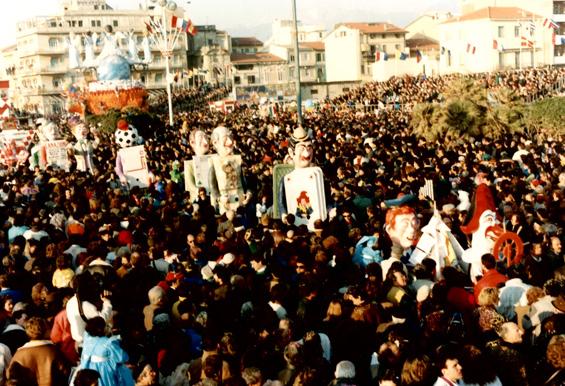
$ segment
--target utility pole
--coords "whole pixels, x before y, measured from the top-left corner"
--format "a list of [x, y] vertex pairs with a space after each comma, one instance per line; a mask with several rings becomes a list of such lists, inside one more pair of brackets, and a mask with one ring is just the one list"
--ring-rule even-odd
[[300, 56], [298, 36], [297, 16], [296, 11], [296, 0], [291, 0], [292, 2], [293, 19], [295, 40], [294, 41], [295, 63], [296, 100], [297, 106], [297, 121], [298, 125], [302, 125], [302, 105], [301, 107], [302, 99], [301, 92], [300, 69]]

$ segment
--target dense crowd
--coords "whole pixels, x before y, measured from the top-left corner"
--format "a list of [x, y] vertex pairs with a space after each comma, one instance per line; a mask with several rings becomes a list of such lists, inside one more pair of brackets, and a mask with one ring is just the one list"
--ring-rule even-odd
[[[398, 108], [374, 115], [338, 106], [356, 102], [386, 103], [389, 96], [407, 104], [440, 100], [443, 85], [452, 77], [432, 78], [405, 77], [361, 87], [304, 116], [304, 126], [312, 131], [316, 164], [323, 169], [330, 217], [313, 231], [293, 225], [292, 214], [280, 219], [272, 218], [273, 167], [288, 157], [289, 137], [295, 127], [296, 115], [281, 108], [270, 115], [245, 104], [229, 115], [180, 107], [215, 98], [227, 90], [216, 89], [193, 91], [175, 97], [175, 126], [157, 129], [144, 138], [153, 182], [147, 190], [124, 188], [113, 171], [117, 148], [106, 135], [94, 154], [95, 174], [55, 170], [1, 169], [0, 306], [0, 385], [65, 385], [71, 377], [79, 385], [163, 385], [562, 385], [565, 380], [565, 262], [562, 250], [565, 177], [562, 138], [540, 140], [517, 134], [497, 140], [479, 139], [475, 142], [428, 144], [411, 135], [408, 113]], [[436, 205], [444, 221], [464, 248], [470, 247], [470, 238], [459, 231], [469, 213], [458, 209], [458, 189], [473, 194], [476, 174], [489, 182], [503, 226], [521, 236], [526, 248], [521, 263], [509, 268], [487, 253], [482, 260], [483, 278], [473, 284], [468, 272], [449, 266], [440, 271], [431, 258], [415, 266], [391, 261], [391, 243], [384, 229], [387, 209], [397, 197], [413, 196], [411, 203], [423, 227], [433, 214], [433, 206], [417, 194], [427, 178], [434, 181]], [[205, 191], [191, 198], [173, 161], [192, 159], [189, 132], [197, 128], [209, 132], [220, 124], [231, 129], [237, 153], [242, 155], [245, 184], [254, 197], [234, 212], [217, 215]], [[564, 75], [562, 70], [542, 70], [480, 75], [480, 80], [534, 94]], [[376, 261], [365, 266], [357, 257], [368, 252]]]
[[442, 98], [442, 92], [451, 81], [461, 78], [467, 78], [481, 81], [485, 89], [494, 91], [502, 88], [514, 91], [521, 97], [529, 101], [543, 98], [554, 94], [556, 85], [560, 87], [562, 93], [565, 86], [565, 68], [530, 68], [522, 70], [462, 75], [458, 74], [445, 75], [440, 77], [427, 77], [423, 76], [417, 77], [406, 76], [402, 77], [393, 77], [387, 81], [369, 83], [362, 87], [354, 89], [334, 99], [334, 103], [338, 104], [351, 103], [359, 103], [373, 105], [397, 102], [402, 105], [411, 108], [417, 103], [428, 102], [440, 102]]

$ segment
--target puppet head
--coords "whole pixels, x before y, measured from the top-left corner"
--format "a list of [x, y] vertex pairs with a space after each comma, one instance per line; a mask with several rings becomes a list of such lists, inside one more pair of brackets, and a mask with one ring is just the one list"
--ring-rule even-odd
[[223, 126], [218, 126], [212, 131], [211, 140], [212, 144], [218, 155], [222, 157], [232, 155], [235, 144], [230, 130]]
[[311, 166], [313, 157], [313, 143], [311, 138], [310, 133], [301, 127], [297, 127], [293, 132], [290, 138], [289, 144], [290, 144], [288, 151], [289, 151], [289, 156], [292, 158], [295, 168], [305, 168]]
[[402, 206], [400, 207], [392, 208], [387, 211], [385, 222], [385, 230], [391, 239], [393, 245], [400, 246], [404, 249], [412, 247], [417, 241], [419, 230], [419, 221], [413, 208], [406, 206]]
[[125, 148], [137, 145], [141, 142], [141, 138], [138, 133], [137, 129], [131, 125], [129, 125], [125, 120], [121, 119], [117, 123], [117, 128], [115, 132], [115, 138], [116, 142], [121, 148]]

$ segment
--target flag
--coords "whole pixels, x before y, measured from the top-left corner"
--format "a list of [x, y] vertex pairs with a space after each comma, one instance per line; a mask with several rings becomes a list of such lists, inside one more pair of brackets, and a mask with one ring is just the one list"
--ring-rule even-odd
[[469, 42], [467, 45], [467, 48], [466, 52], [468, 53], [475, 54], [476, 50], [476, 46], [472, 45]]
[[388, 60], [388, 54], [385, 52], [383, 52], [383, 60], [386, 61]]
[[178, 19], [176, 15], [172, 15], [171, 22], [171, 27], [173, 28], [177, 28], [177, 23]]
[[406, 53], [402, 52], [401, 52], [399, 57], [401, 61], [402, 60], [406, 60], [408, 56]]
[[528, 28], [530, 32], [530, 36], [532, 36], [536, 33], [535, 32], [536, 27], [533, 21], [531, 22], [530, 22], [527, 28]]
[[190, 19], [187, 22], [188, 25], [186, 31], [187, 32], [193, 36], [195, 36], [196, 35], [198, 31], [196, 27], [192, 22]]
[[561, 42], [561, 45], [565, 45], [565, 37], [561, 37], [560, 41], [561, 40], [560, 44]]
[[469, 53], [471, 48], [471, 46], [468, 42], [467, 45], [467, 47], [466, 52]]
[[435, 201], [434, 195], [433, 184], [433, 180], [425, 179], [425, 183], [423, 187], [420, 188], [419, 193], [421, 195], [426, 198], [433, 200], [431, 201]]
[[498, 49], [498, 41], [495, 39], [493, 39], [493, 49], [496, 50]]
[[473, 46], [472, 49], [472, 54], [474, 55], [476, 51], [476, 46]]
[[441, 49], [441, 54], [442, 56], [445, 52], [445, 47], [442, 46]]
[[422, 55], [420, 51], [418, 49], [416, 52], [416, 58], [418, 64], [422, 59]]
[[521, 46], [524, 47], [532, 48], [533, 46], [533, 41], [530, 40], [524, 36], [522, 36], [521, 39]]
[[375, 62], [376, 62], [380, 61], [381, 57], [381, 53], [380, 51], [376, 51], [375, 56]]
[[559, 26], [551, 19], [550, 18], [546, 18], [544, 21], [543, 26], [549, 28], [551, 28], [555, 30], [559, 29]]
[[144, 22], [145, 25], [147, 30], [149, 33], [153, 33], [153, 30], [151, 26], [148, 22]]

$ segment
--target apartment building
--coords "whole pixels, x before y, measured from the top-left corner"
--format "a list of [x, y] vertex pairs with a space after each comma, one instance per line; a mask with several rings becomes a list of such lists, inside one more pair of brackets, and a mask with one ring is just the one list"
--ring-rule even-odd
[[390, 23], [375, 22], [375, 23], [339, 23], [325, 38], [326, 66], [326, 77], [328, 82], [341, 81], [373, 81], [372, 65], [376, 60], [376, 53], [386, 54], [388, 58], [393, 58], [400, 52], [405, 52], [407, 31]]
[[[160, 21], [162, 14], [161, 9], [147, 8], [131, 10], [114, 10], [103, 0], [62, 0], [58, 13], [52, 16], [34, 17], [17, 23], [16, 46], [2, 51], [3, 60], [8, 63], [7, 67], [13, 70], [5, 74], [11, 85], [11, 100], [15, 107], [43, 114], [47, 114], [64, 111], [63, 87], [69, 83], [84, 82], [96, 79], [93, 73], [69, 69], [68, 50], [67, 40], [71, 32], [84, 38], [88, 32], [101, 34], [106, 26], [110, 24], [115, 32], [128, 32], [133, 31], [139, 44], [147, 30], [146, 23], [151, 15]], [[133, 71], [133, 76], [143, 81], [149, 89], [165, 89], [165, 60], [157, 48], [152, 47], [153, 61], [147, 66], [141, 66]], [[187, 46], [186, 33], [179, 36], [170, 58], [170, 66], [172, 74], [187, 67]], [[173, 13], [179, 17], [183, 17], [183, 11], [180, 7]], [[170, 23], [171, 12], [167, 11], [164, 22]], [[98, 46], [95, 50], [99, 52], [102, 47]], [[80, 55], [84, 58], [83, 48]], [[126, 41], [120, 43], [125, 46]]]

